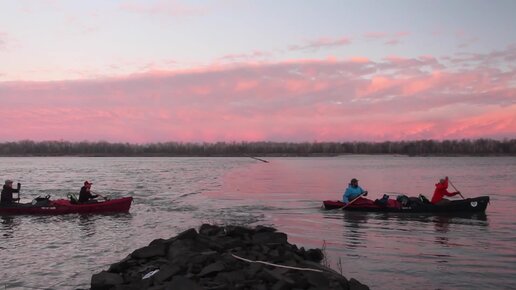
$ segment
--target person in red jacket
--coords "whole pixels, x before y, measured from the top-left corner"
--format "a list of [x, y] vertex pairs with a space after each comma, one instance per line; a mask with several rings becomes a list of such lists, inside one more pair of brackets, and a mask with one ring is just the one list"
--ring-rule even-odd
[[444, 196], [448, 196], [451, 197], [461, 193], [459, 191], [451, 193], [447, 191], [448, 185], [448, 179], [447, 175], [444, 179], [440, 179], [439, 183], [435, 184], [436, 188], [434, 192], [433, 196], [431, 200], [431, 203], [436, 205], [443, 204], [450, 202], [449, 200], [444, 198]]

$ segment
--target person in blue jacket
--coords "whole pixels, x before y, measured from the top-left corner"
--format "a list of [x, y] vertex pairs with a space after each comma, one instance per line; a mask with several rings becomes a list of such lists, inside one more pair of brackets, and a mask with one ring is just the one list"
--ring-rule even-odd
[[343, 201], [344, 203], [348, 203], [358, 197], [362, 194], [366, 196], [368, 192], [362, 189], [358, 184], [358, 180], [356, 178], [352, 178], [343, 196]]

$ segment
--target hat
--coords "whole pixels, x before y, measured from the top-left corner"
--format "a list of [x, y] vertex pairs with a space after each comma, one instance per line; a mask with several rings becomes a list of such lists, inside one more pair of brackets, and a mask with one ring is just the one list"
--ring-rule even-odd
[[7, 179], [6, 181], [5, 179], [5, 184], [11, 184], [14, 182], [11, 180]]
[[352, 178], [351, 181], [351, 183], [356, 182], [357, 182], [359, 181], [355, 178]]
[[88, 185], [89, 183], [89, 185], [94, 184], [88, 181], [86, 181], [85, 180], [84, 185]]

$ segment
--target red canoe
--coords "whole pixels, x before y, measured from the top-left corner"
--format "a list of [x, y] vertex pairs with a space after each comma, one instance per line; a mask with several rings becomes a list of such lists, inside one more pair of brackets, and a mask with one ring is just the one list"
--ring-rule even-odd
[[61, 199], [53, 201], [49, 200], [45, 202], [37, 202], [37, 203], [0, 205], [0, 215], [20, 215], [24, 214], [29, 215], [54, 215], [74, 213], [88, 214], [89, 213], [104, 213], [127, 212], [129, 211], [133, 198], [131, 196], [122, 198], [96, 202], [90, 203], [78, 203], [72, 204], [69, 200]]
[[490, 196], [479, 196], [481, 197], [469, 198], [461, 200], [453, 200], [448, 203], [441, 205], [436, 205], [432, 204], [427, 200], [421, 200], [418, 198], [410, 198], [408, 203], [404, 204], [394, 199], [388, 199], [385, 204], [381, 204], [372, 200], [366, 198], [360, 197], [354, 202], [350, 203], [349, 206], [344, 207], [346, 204], [341, 201], [335, 200], [327, 200], [322, 202], [325, 209], [337, 209], [341, 208], [348, 211], [384, 212], [403, 212], [426, 213], [447, 213], [470, 212], [484, 212], [489, 204]]

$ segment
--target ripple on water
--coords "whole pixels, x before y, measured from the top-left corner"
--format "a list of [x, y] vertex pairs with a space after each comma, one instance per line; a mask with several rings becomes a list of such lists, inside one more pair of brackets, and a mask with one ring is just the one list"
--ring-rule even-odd
[[[77, 192], [84, 180], [94, 181], [94, 191], [113, 197], [131, 195], [134, 199], [130, 214], [110, 215], [78, 215], [35, 217], [26, 216], [0, 217], [0, 280], [9, 289], [27, 289], [33, 287], [62, 289], [87, 288], [92, 274], [123, 258], [135, 249], [146, 245], [154, 239], [171, 237], [182, 231], [206, 223], [252, 225], [261, 224], [273, 226], [288, 234], [289, 242], [308, 248], [324, 246], [331, 266], [337, 270], [341, 267], [346, 278], [354, 277], [375, 289], [383, 289], [387, 280], [391, 289], [438, 289], [516, 289], [516, 255], [513, 247], [516, 236], [516, 218], [511, 214], [516, 205], [516, 158], [433, 158], [378, 156], [343, 156], [334, 158], [269, 158], [270, 163], [258, 162], [249, 158], [0, 158], [0, 172], [23, 183], [22, 197], [29, 199], [41, 195], [51, 194], [53, 198], [64, 198], [68, 192]], [[321, 200], [339, 198], [350, 177], [357, 177], [373, 198], [380, 198], [383, 192], [405, 192], [410, 194], [431, 193], [435, 179], [447, 173], [466, 196], [491, 195], [491, 203], [486, 214], [454, 217], [423, 215], [360, 213], [321, 210]], [[491, 192], [484, 192], [487, 183]]]

